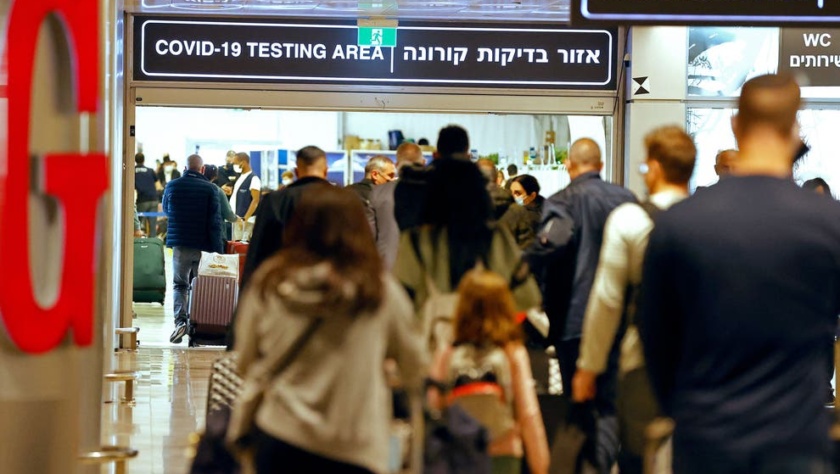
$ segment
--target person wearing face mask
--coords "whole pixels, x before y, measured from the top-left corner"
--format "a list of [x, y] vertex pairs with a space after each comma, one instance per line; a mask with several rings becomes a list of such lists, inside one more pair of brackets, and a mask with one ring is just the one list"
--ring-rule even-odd
[[545, 198], [539, 194], [540, 186], [536, 178], [530, 175], [518, 175], [511, 179], [510, 190], [516, 205], [510, 206], [500, 220], [500, 225], [506, 226], [514, 236], [519, 247], [523, 250], [529, 248], [534, 241], [539, 227]]
[[240, 175], [240, 173], [235, 171], [233, 162], [236, 154], [235, 150], [229, 150], [226, 154], [225, 161], [226, 161], [225, 165], [218, 168], [218, 176], [216, 184], [223, 190], [228, 197], [230, 197], [232, 192], [233, 187]]
[[281, 184], [278, 188], [278, 190], [281, 190], [292, 184], [294, 181], [294, 172], [290, 171], [284, 171], [281, 176]]
[[[161, 187], [165, 189], [166, 184], [175, 179], [181, 177], [181, 173], [177, 169], [176, 163], [171, 160], [170, 156], [167, 153], [163, 158], [163, 162], [158, 172], [158, 181], [161, 185]], [[162, 188], [160, 194], [162, 195]]]
[[396, 169], [394, 164], [389, 157], [377, 155], [370, 158], [365, 167], [365, 176], [362, 181], [347, 186], [347, 189], [356, 193], [366, 205], [369, 203], [371, 192], [374, 187], [392, 181], [396, 176]]
[[253, 229], [256, 210], [261, 197], [261, 179], [253, 173], [250, 164], [250, 158], [248, 154], [240, 152], [235, 155], [232, 168], [240, 175], [233, 187], [230, 202], [231, 207], [242, 220], [233, 225], [233, 240], [249, 240]]

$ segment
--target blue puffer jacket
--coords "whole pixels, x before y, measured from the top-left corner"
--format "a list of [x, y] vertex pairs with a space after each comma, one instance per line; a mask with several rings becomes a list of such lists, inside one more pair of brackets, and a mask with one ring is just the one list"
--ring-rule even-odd
[[209, 252], [223, 253], [221, 231], [221, 217], [217, 194], [216, 186], [211, 183], [200, 173], [193, 171], [188, 171], [181, 177], [170, 181], [166, 186], [163, 198], [163, 209], [169, 219], [166, 243], [167, 247], [186, 247]]

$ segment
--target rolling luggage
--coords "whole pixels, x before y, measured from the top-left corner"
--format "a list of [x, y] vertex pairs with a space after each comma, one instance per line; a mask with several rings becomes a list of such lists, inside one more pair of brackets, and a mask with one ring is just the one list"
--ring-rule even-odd
[[133, 297], [133, 302], [151, 302], [164, 303], [166, 283], [163, 242], [156, 238], [136, 238], [134, 242]]
[[189, 305], [189, 323], [188, 334], [190, 347], [197, 345], [224, 345], [231, 323], [238, 297], [238, 283], [237, 278], [201, 275], [193, 279]]
[[226, 247], [226, 254], [239, 254], [239, 279], [241, 280], [244, 273], [244, 269], [247, 251], [249, 246], [248, 242], [242, 241], [228, 241]]

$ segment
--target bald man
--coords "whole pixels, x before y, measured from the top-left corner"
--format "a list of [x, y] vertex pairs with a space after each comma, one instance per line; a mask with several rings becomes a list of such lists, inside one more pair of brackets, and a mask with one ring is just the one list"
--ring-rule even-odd
[[801, 103], [799, 86], [788, 75], [765, 75], [753, 78], [743, 86], [732, 128], [738, 144], [738, 163], [728, 178], [661, 214], [650, 236], [644, 267], [637, 319], [652, 387], [664, 412], [676, 421], [673, 443], [674, 474], [725, 473], [835, 473], [830, 461], [831, 444], [829, 432], [833, 417], [824, 407], [827, 346], [833, 339], [840, 307], [840, 207], [832, 200], [800, 188], [792, 181], [791, 158], [801, 145], [797, 115]]
[[[603, 164], [599, 145], [591, 139], [583, 138], [574, 142], [570, 149], [566, 165], [571, 181], [569, 185], [545, 201], [541, 226], [535, 243], [526, 253], [530, 264], [542, 287], [544, 307], [550, 321], [549, 343], [555, 345], [565, 389], [570, 393], [581, 341], [583, 319], [598, 264], [605, 223], [612, 210], [622, 204], [637, 201], [628, 189], [602, 181], [600, 174]], [[598, 391], [594, 402], [598, 419], [597, 449], [591, 446], [583, 451], [598, 454], [589, 458], [601, 473], [609, 473], [618, 452], [617, 423], [615, 412], [615, 390], [617, 373], [618, 351], [616, 346], [611, 353], [607, 369], [598, 379]]]
[[202, 158], [196, 154], [188, 157], [186, 170], [184, 175], [169, 182], [164, 191], [162, 207], [168, 218], [168, 230], [166, 245], [173, 249], [173, 305], [175, 320], [175, 328], [170, 337], [170, 342], [177, 344], [181, 342], [188, 330], [188, 304], [192, 278], [196, 276], [202, 251], [222, 253], [222, 221], [217, 188], [203, 174], [204, 168]]
[[727, 149], [721, 151], [716, 155], [714, 168], [715, 172], [720, 179], [727, 177], [731, 174], [732, 167], [738, 156], [738, 151], [733, 149]]
[[[399, 229], [396, 215], [394, 195], [398, 180], [393, 180], [375, 187], [371, 191], [366, 212], [367, 217], [376, 241], [377, 249], [384, 262], [387, 269], [392, 267], [396, 258], [397, 249], [399, 241]], [[425, 159], [419, 146], [413, 143], [404, 142], [396, 150], [397, 161], [396, 168], [398, 174], [404, 166], [418, 166], [422, 167], [425, 163]]]

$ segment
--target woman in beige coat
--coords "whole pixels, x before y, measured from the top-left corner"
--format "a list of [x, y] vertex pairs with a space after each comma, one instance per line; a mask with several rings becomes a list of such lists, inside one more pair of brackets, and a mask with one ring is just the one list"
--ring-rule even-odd
[[349, 191], [326, 186], [314, 186], [302, 196], [284, 236], [284, 248], [258, 269], [241, 299], [236, 325], [236, 345], [240, 352], [239, 369], [248, 378], [258, 380], [273, 360], [278, 360], [312, 327], [313, 332], [285, 369], [271, 379], [255, 417], [254, 462], [257, 473], [383, 473], [387, 471], [391, 398], [384, 374], [384, 361], [391, 357], [399, 366], [404, 384], [418, 393], [423, 376], [424, 359], [418, 337], [412, 326], [413, 306], [399, 283], [384, 272], [358, 198]]

